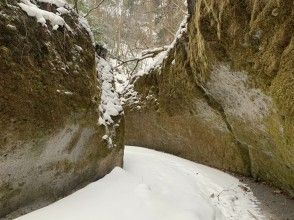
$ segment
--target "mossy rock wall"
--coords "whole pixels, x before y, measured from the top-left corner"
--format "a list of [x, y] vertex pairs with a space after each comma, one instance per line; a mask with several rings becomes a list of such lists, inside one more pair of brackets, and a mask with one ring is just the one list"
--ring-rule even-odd
[[188, 30], [165, 59], [160, 69], [154, 70], [136, 80], [135, 87], [140, 99], [140, 109], [134, 104], [127, 104], [126, 109], [126, 143], [131, 144], [145, 146], [173, 153], [188, 159], [210, 165], [222, 169], [252, 176], [281, 188], [294, 196], [294, 60], [294, 4], [293, 0], [265, 1], [197, 0], [195, 6], [194, 11], [188, 21]]
[[[108, 143], [101, 138], [105, 135], [105, 128], [98, 125], [99, 114], [98, 107], [100, 103], [100, 86], [96, 69], [94, 48], [89, 34], [79, 22], [78, 17], [73, 11], [62, 16], [73, 31], [61, 27], [54, 31], [49, 23], [47, 27], [41, 26], [34, 17], [30, 17], [17, 5], [17, 1], [8, 1], [8, 6], [2, 1], [0, 5], [0, 218], [21, 207], [40, 202], [53, 201], [107, 174], [115, 166], [122, 166], [123, 150], [123, 121], [117, 117], [116, 136], [113, 141], [116, 147], [108, 149]], [[44, 4], [39, 6], [55, 12], [56, 6]]]

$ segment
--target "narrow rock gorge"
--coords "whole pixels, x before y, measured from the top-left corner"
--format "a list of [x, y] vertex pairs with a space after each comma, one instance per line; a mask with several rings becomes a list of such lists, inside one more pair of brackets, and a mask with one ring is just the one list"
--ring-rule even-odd
[[199, 0], [197, 1], [188, 1], [191, 15], [188, 19], [187, 24], [182, 27], [182, 36], [178, 38], [160, 65], [151, 69], [148, 74], [134, 77], [134, 93], [126, 93], [127, 100], [125, 109], [126, 121], [126, 144], [147, 147], [171, 153], [190, 160], [198, 162], [224, 170], [253, 177], [257, 180], [263, 181], [285, 190], [293, 196], [294, 192], [294, 74], [294, 2], [290, 0], [282, 0], [258, 1], [254, 0], [234, 1]]
[[[133, 186], [125, 185], [134, 195], [133, 204], [151, 194], [151, 187], [136, 180], [124, 170], [116, 167], [123, 167], [124, 145], [139, 146], [169, 153], [189, 160], [180, 163], [197, 162], [203, 175], [208, 169], [213, 177], [214, 171], [199, 164], [207, 165], [229, 173], [253, 178], [279, 189], [280, 194], [284, 193], [294, 196], [294, 0], [187, 0], [187, 14], [171, 45], [143, 51], [141, 56], [128, 60], [115, 59], [103, 46], [97, 43], [86, 17], [101, 5], [83, 15], [76, 5], [70, 5], [63, 0], [1, 0], [0, 5], [0, 218], [10, 219], [47, 205], [74, 192], [95, 181], [99, 193], [103, 192], [97, 180], [114, 170], [114, 175], [107, 178], [116, 180], [115, 189], [119, 190], [118, 184], [126, 173]], [[193, 175], [194, 164], [187, 175], [185, 167], [175, 163], [178, 159], [163, 163], [164, 154], [152, 153], [129, 147], [129, 171], [134, 166], [132, 162], [149, 154], [160, 155], [156, 157], [163, 170], [170, 166], [180, 170], [181, 176]], [[217, 183], [213, 193], [206, 189], [204, 200], [216, 202], [210, 207], [218, 207], [220, 194], [226, 190], [226, 184], [219, 193]], [[240, 197], [251, 190], [226, 174], [220, 174], [234, 183]], [[122, 66], [131, 61], [136, 64], [128, 69], [126, 76], [120, 73]], [[153, 169], [155, 177], [161, 172], [151, 166], [154, 161], [151, 156], [148, 167]], [[153, 62], [142, 65], [145, 52]], [[237, 216], [242, 216], [243, 210], [250, 217], [249, 209], [241, 207]], [[121, 43], [120, 35], [118, 45], [124, 52], [129, 45]], [[105, 6], [109, 15], [120, 12], [122, 6], [118, 4], [120, 8], [115, 12]], [[187, 207], [183, 205], [183, 216], [196, 216], [192, 213], [184, 213]], [[235, 200], [228, 200], [234, 214]], [[164, 195], [165, 189], [159, 184], [158, 190]], [[167, 176], [162, 175], [160, 181], [164, 183]], [[197, 188], [205, 187], [206, 179]], [[211, 178], [211, 185], [220, 180]], [[169, 199], [175, 200], [171, 189]], [[132, 2], [131, 7], [139, 6], [137, 2]], [[182, 191], [191, 197], [190, 191]], [[136, 179], [141, 177], [138, 169]], [[153, 192], [156, 200], [158, 191]], [[103, 181], [103, 186], [107, 187], [108, 183]], [[171, 177], [174, 169], [169, 169]], [[115, 33], [113, 26], [110, 33]], [[153, 209], [157, 210], [156, 202]], [[148, 175], [147, 167], [144, 173]], [[112, 51], [118, 49], [113, 46]]]

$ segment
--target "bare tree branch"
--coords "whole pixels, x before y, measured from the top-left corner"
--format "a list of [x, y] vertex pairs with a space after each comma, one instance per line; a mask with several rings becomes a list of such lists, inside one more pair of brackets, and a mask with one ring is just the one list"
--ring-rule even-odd
[[78, 5], [78, 1], [80, 0], [74, 0], [74, 10], [75, 10], [77, 14], [79, 14]]
[[186, 11], [182, 8], [184, 8], [186, 7], [180, 6], [176, 3], [177, 2], [171, 1], [184, 15], [188, 15], [187, 11]]
[[89, 16], [90, 14], [91, 13], [95, 10], [99, 8], [105, 0], [101, 0], [97, 5], [89, 10], [84, 17], [85, 17], [85, 18]]
[[167, 46], [165, 46], [161, 47], [152, 49], [143, 50], [142, 53], [142, 55], [143, 57], [147, 55], [152, 54], [153, 56], [154, 57], [160, 53], [167, 50], [168, 49]]
[[139, 62], [142, 60], [137, 60], [136, 64], [135, 65], [135, 66], [132, 71], [128, 74], [130, 78], [132, 76], [139, 64]]
[[124, 61], [123, 61], [118, 65], [114, 68], [117, 68], [128, 63], [132, 62], [136, 62], [136, 68], [139, 62], [148, 58], [153, 58], [161, 52], [165, 50], [163, 47], [162, 50], [155, 50], [154, 52], [152, 51], [145, 52], [145, 54], [141, 57], [134, 58]]
[[149, 57], [143, 57], [145, 58], [141, 57], [143, 58], [134, 58], [129, 60], [123, 61], [114, 68], [117, 68], [131, 62], [135, 62], [143, 60]]

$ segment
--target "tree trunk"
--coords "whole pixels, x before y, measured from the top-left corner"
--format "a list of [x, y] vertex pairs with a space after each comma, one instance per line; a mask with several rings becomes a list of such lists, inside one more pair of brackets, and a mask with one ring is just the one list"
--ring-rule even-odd
[[193, 0], [189, 0], [187, 1], [188, 5], [188, 12], [191, 16], [194, 12], [195, 8], [195, 2], [197, 1]]
[[79, 13], [78, 6], [78, 0], [74, 0], [74, 8], [77, 13]]

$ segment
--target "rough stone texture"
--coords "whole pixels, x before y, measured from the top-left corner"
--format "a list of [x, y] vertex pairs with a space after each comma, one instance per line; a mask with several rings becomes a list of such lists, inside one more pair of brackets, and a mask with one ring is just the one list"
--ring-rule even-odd
[[140, 111], [135, 105], [129, 104], [126, 108], [126, 143], [149, 147], [179, 155], [185, 158], [219, 168], [247, 175], [251, 175], [257, 179], [266, 181], [285, 190], [294, 196], [294, 34], [294, 2], [290, 0], [251, 1], [247, 0], [236, 1], [228, 0], [197, 0], [193, 15], [189, 18], [187, 34], [180, 39], [163, 63], [161, 69], [154, 70], [135, 81], [135, 90], [140, 94]]
[[[65, 28], [53, 31], [51, 26], [43, 27], [34, 18], [30, 17], [16, 5], [17, 1], [10, 1], [8, 6], [1, 0], [0, 7], [0, 164], [0, 217], [5, 215], [23, 206], [35, 203], [55, 200], [82, 186], [103, 176], [115, 166], [122, 166], [123, 150], [123, 120], [117, 117], [116, 136], [113, 141], [116, 147], [110, 149], [102, 138], [105, 133], [105, 127], [98, 126], [100, 95], [99, 82], [97, 78], [94, 47], [87, 31], [79, 24], [77, 15], [72, 12], [63, 16], [66, 22], [73, 29], [72, 33]], [[42, 7], [52, 11], [56, 10], [55, 6], [43, 4]]]

